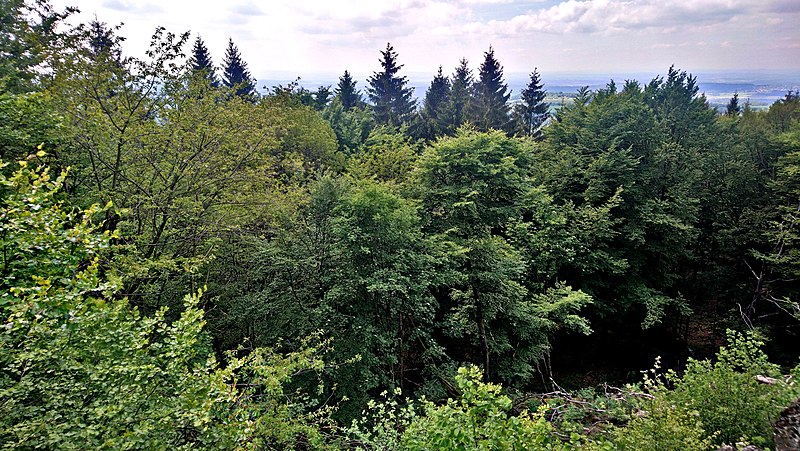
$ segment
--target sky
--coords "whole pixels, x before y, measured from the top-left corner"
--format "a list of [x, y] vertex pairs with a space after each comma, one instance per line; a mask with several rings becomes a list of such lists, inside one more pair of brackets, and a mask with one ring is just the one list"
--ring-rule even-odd
[[175, 33], [191, 32], [191, 41], [201, 35], [216, 64], [221, 63], [229, 37], [233, 40], [255, 78], [321, 73], [340, 74], [346, 70], [359, 76], [379, 70], [380, 53], [390, 41], [407, 73], [435, 73], [441, 64], [445, 73], [451, 73], [461, 58], [467, 58], [475, 71], [490, 46], [507, 73], [527, 73], [538, 67], [539, 73], [588, 73], [665, 72], [670, 65], [692, 72], [730, 70], [771, 70], [800, 71], [800, 0], [428, 0], [229, 0], [225, 1], [185, 0], [53, 0], [54, 6], [76, 6], [82, 11], [73, 21], [99, 20], [110, 25], [124, 24], [118, 33], [126, 38], [123, 48], [127, 55], [142, 56], [157, 25]]

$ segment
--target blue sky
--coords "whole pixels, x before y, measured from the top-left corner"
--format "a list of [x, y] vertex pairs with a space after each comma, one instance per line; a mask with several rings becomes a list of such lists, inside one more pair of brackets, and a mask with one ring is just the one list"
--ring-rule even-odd
[[283, 73], [340, 73], [347, 69], [356, 74], [368, 74], [378, 69], [379, 52], [391, 41], [407, 71], [433, 74], [441, 63], [448, 74], [463, 56], [476, 68], [491, 44], [506, 73], [529, 72], [536, 66], [540, 72], [666, 72], [670, 64], [691, 72], [715, 70], [800, 70], [800, 0], [555, 0], [533, 1], [505, 0], [269, 0], [230, 0], [226, 2], [197, 0], [54, 0], [56, 6], [74, 5], [81, 9], [80, 21], [96, 18], [111, 25], [125, 23], [119, 33], [127, 38], [123, 48], [130, 55], [142, 55], [156, 26], [163, 26], [175, 33], [187, 31], [201, 35], [218, 65], [221, 61], [228, 38], [233, 38], [254, 75], [262, 77]]

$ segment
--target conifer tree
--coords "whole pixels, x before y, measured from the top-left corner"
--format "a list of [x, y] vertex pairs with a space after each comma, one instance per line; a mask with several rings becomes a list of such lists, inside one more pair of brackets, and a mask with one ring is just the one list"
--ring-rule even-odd
[[247, 67], [247, 64], [242, 59], [237, 47], [236, 47], [233, 42], [230, 38], [223, 64], [223, 84], [227, 87], [232, 88], [236, 88], [236, 95], [248, 99], [252, 99], [256, 96], [255, 83]]
[[210, 54], [201, 37], [198, 35], [195, 41], [192, 51], [192, 55], [189, 61], [192, 73], [207, 79], [210, 86], [217, 87], [220, 85], [219, 84]]
[[541, 127], [549, 116], [549, 104], [544, 101], [547, 93], [543, 88], [538, 71], [535, 69], [530, 76], [530, 81], [526, 88], [521, 92], [521, 103], [516, 105], [514, 109], [514, 121], [519, 135], [532, 137], [536, 139], [541, 139]]
[[362, 104], [363, 101], [360, 92], [356, 88], [356, 83], [353, 79], [350, 73], [346, 70], [343, 75], [339, 78], [339, 82], [335, 90], [335, 95], [340, 101], [344, 109], [347, 110], [354, 108]]
[[485, 54], [484, 62], [480, 65], [479, 77], [474, 86], [473, 105], [470, 116], [472, 120], [479, 130], [484, 131], [491, 129], [510, 131], [509, 104], [510, 92], [507, 85], [503, 79], [503, 68], [494, 56], [493, 48], [491, 46]]
[[468, 67], [468, 61], [462, 58], [452, 77], [452, 83], [449, 102], [448, 103], [448, 113], [449, 121], [446, 133], [452, 135], [461, 125], [467, 121], [468, 109], [474, 82], [471, 71]]
[[388, 42], [386, 50], [381, 52], [382, 58], [380, 62], [383, 69], [381, 72], [375, 72], [369, 79], [368, 96], [374, 107], [374, 114], [376, 123], [398, 126], [410, 120], [416, 104], [412, 99], [413, 88], [407, 87], [407, 77], [396, 75], [403, 66], [397, 64], [397, 54]]
[[422, 134], [424, 139], [432, 140], [444, 134], [448, 124], [447, 110], [449, 105], [451, 86], [449, 78], [443, 75], [442, 68], [440, 65], [438, 72], [432, 81], [430, 86], [426, 93], [422, 114], [422, 118], [424, 125]]
[[731, 116], [737, 116], [741, 112], [741, 108], [738, 103], [738, 92], [735, 92], [727, 105], [726, 110], [726, 115]]

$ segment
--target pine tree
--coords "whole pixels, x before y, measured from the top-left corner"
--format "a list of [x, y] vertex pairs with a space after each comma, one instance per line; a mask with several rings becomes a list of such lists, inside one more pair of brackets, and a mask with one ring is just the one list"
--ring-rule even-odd
[[192, 53], [189, 63], [193, 74], [200, 76], [208, 80], [209, 85], [218, 88], [219, 84], [210, 54], [201, 37], [198, 35], [193, 46]]
[[549, 116], [549, 104], [544, 101], [547, 93], [543, 88], [537, 69], [530, 74], [530, 81], [526, 88], [521, 92], [521, 103], [516, 105], [514, 109], [514, 117], [518, 135], [532, 137], [536, 139], [541, 139], [541, 127]]
[[363, 102], [360, 91], [356, 90], [356, 83], [353, 79], [350, 73], [346, 70], [343, 75], [339, 78], [339, 82], [335, 91], [335, 95], [340, 101], [344, 109], [347, 110], [354, 108], [362, 104]]
[[237, 47], [236, 47], [230, 38], [223, 64], [223, 85], [230, 88], [236, 88], [236, 95], [248, 99], [254, 99], [257, 94], [255, 88], [255, 82], [247, 68], [247, 64], [242, 59]]
[[313, 107], [318, 111], [322, 111], [328, 104], [331, 98], [331, 91], [330, 86], [319, 86], [317, 90], [313, 94]]
[[449, 78], [443, 75], [442, 68], [440, 65], [438, 72], [432, 81], [430, 86], [426, 93], [422, 114], [422, 119], [424, 124], [422, 137], [428, 140], [432, 140], [444, 134], [449, 122], [447, 112], [449, 106], [451, 86]]
[[468, 67], [468, 61], [462, 58], [452, 77], [452, 83], [447, 113], [448, 117], [448, 121], [446, 133], [450, 135], [454, 134], [456, 129], [467, 121], [467, 115], [474, 83], [471, 70]]
[[741, 107], [739, 107], [738, 100], [738, 92], [735, 92], [727, 105], [726, 110], [726, 115], [731, 116], [738, 116], [741, 111]]
[[396, 75], [403, 66], [397, 64], [397, 54], [388, 42], [386, 50], [381, 52], [382, 58], [380, 62], [383, 69], [381, 72], [375, 72], [368, 80], [369, 85], [368, 92], [369, 98], [374, 106], [374, 114], [376, 123], [398, 126], [410, 120], [416, 104], [412, 99], [413, 88], [407, 87], [407, 77]]
[[490, 45], [489, 51], [485, 53], [485, 58], [480, 67], [479, 78], [474, 87], [473, 104], [470, 117], [480, 131], [485, 131], [492, 129], [510, 131], [509, 104], [510, 92], [507, 85], [503, 79], [503, 68], [495, 58], [493, 49]]

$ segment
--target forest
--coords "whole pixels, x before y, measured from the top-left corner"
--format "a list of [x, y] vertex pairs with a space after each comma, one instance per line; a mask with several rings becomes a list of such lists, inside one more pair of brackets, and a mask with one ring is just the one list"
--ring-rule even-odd
[[294, 83], [260, 92], [233, 40], [216, 66], [201, 37], [156, 29], [145, 57], [124, 55], [118, 29], [98, 21], [66, 27], [74, 9], [56, 10], [45, 0], [11, 0], [0, 2], [0, 238], [2, 245], [0, 356], [0, 446], [4, 449], [84, 449], [639, 450], [798, 449], [797, 419], [800, 366], [800, 93], [790, 91], [767, 110], [757, 112], [734, 96], [724, 112], [711, 108], [689, 72], [673, 67], [646, 84], [610, 81], [603, 90], [579, 89], [572, 102], [552, 111], [537, 67], [527, 87], [513, 104], [496, 51], [489, 45], [480, 64], [439, 70], [418, 106], [402, 72], [402, 56], [389, 44], [375, 53], [379, 63], [362, 93], [347, 70], [336, 85], [310, 91]]

